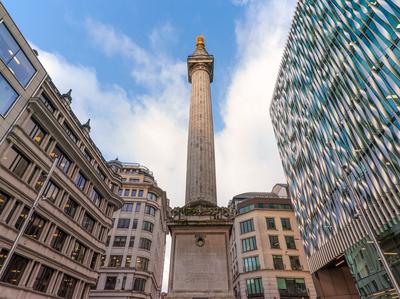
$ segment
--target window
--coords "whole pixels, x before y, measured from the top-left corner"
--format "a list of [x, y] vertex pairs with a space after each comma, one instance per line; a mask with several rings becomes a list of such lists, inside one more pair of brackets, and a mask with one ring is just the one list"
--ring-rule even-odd
[[290, 220], [289, 218], [281, 218], [282, 229], [285, 230], [290, 230], [292, 229], [291, 225]]
[[81, 263], [83, 262], [87, 248], [80, 243], [81, 242], [76, 241], [74, 246], [73, 251], [71, 255], [72, 259], [73, 259], [78, 262]]
[[291, 267], [292, 270], [302, 270], [302, 267], [300, 263], [299, 256], [289, 256]]
[[13, 74], [22, 86], [26, 87], [36, 71], [35, 69], [9, 31], [4, 22], [0, 22], [0, 58]]
[[246, 252], [254, 250], [258, 249], [257, 248], [256, 237], [254, 236], [244, 239], [242, 239], [242, 252]]
[[84, 149], [83, 152], [85, 159], [89, 162], [91, 162], [93, 158], [92, 157], [88, 150], [86, 149]]
[[252, 278], [250, 279], [246, 279], [246, 288], [248, 297], [254, 297], [258, 296], [263, 295], [263, 291], [262, 280], [261, 278]]
[[148, 269], [148, 267], [149, 259], [148, 259], [144, 257], [137, 257], [136, 262], [136, 269], [139, 271], [147, 271]]
[[274, 230], [276, 230], [276, 227], [274, 218], [271, 218], [267, 217], [266, 219], [267, 229]]
[[270, 247], [273, 249], [280, 249], [279, 239], [277, 235], [269, 235]]
[[125, 218], [120, 218], [119, 220], [118, 218], [117, 228], [129, 228], [130, 220], [131, 219]]
[[132, 257], [131, 255], [127, 255], [126, 257], [125, 266], [127, 268], [129, 268], [131, 265]]
[[0, 102], [0, 115], [4, 116], [15, 101], [18, 97], [19, 96], [17, 93], [4, 77], [4, 76], [0, 74], [0, 93], [1, 97]]
[[129, 178], [129, 182], [138, 182], [141, 181], [137, 178]]
[[28, 121], [26, 128], [26, 131], [30, 138], [39, 145], [41, 144], [43, 140], [47, 133], [46, 132], [34, 119], [30, 118]]
[[132, 189], [131, 195], [132, 197], [136, 197], [137, 191], [136, 189]]
[[27, 265], [29, 261], [30, 260], [26, 258], [16, 254], [14, 254], [11, 259], [6, 269], [2, 278], [0, 279], [4, 282], [9, 283], [14, 285], [18, 285], [20, 280], [23, 275]]
[[44, 218], [35, 213], [34, 213], [29, 221], [27, 226], [25, 230], [25, 234], [30, 236], [36, 239], [39, 239], [42, 232], [45, 224], [46, 222]]
[[121, 290], [125, 290], [126, 281], [127, 277], [125, 276], [124, 275], [121, 286]]
[[129, 196], [130, 190], [131, 189], [125, 189], [124, 191], [124, 195], [122, 196]]
[[277, 283], [280, 296], [285, 297], [293, 296], [294, 297], [308, 297], [307, 291], [304, 279], [302, 278], [277, 278]]
[[121, 267], [122, 261], [122, 255], [110, 255], [109, 265], [107, 266], [111, 267], [115, 267], [117, 268]]
[[129, 240], [129, 247], [134, 247], [135, 237], [136, 236], [131, 236]]
[[113, 247], [125, 247], [126, 243], [126, 241], [127, 237], [125, 236], [115, 236], [114, 238]]
[[132, 229], [137, 229], [138, 221], [138, 219], [134, 219], [132, 225]]
[[139, 190], [138, 193], [138, 197], [143, 197], [144, 193], [144, 190]]
[[105, 285], [104, 289], [107, 290], [114, 290], [116, 286], [116, 282], [117, 278], [116, 276], [107, 276], [106, 278]]
[[17, 176], [21, 178], [22, 178], [30, 164], [30, 161], [14, 147], [11, 147], [9, 151], [6, 156], [5, 162], [5, 166]]
[[143, 249], [150, 250], [151, 248], [152, 241], [146, 238], [140, 238], [139, 247], [139, 248]]
[[43, 103], [48, 110], [53, 114], [54, 114], [55, 110], [56, 110], [53, 104], [50, 100], [48, 96], [44, 93], [43, 92], [40, 96], [40, 98]]
[[40, 269], [38, 274], [37, 274], [35, 282], [33, 286], [33, 289], [40, 292], [46, 292], [53, 274], [54, 272], [55, 271], [51, 268], [44, 265], [42, 265]]
[[106, 256], [105, 255], [101, 255], [100, 266], [100, 267], [104, 267], [105, 263]]
[[78, 142], [78, 138], [76, 136], [73, 132], [72, 130], [66, 122], [64, 122], [63, 125], [65, 131], [71, 140], [76, 144]]
[[98, 166], [96, 169], [96, 172], [103, 181], [105, 181], [106, 177], [104, 173], [103, 174], [103, 170], [102, 172]]
[[149, 192], [147, 193], [147, 197], [149, 200], [156, 201], [157, 199], [157, 195], [155, 193]]
[[81, 173], [82, 172], [78, 172], [75, 179], [75, 184], [79, 189], [84, 190], [85, 186], [86, 186], [87, 180]]
[[122, 196], [123, 192], [123, 189], [119, 189], [118, 191], [118, 195], [121, 196]]
[[146, 279], [140, 278], [135, 278], [133, 286], [133, 290], [136, 291], [143, 292], [145, 289]]
[[241, 234], [247, 233], [253, 231], [254, 231], [254, 224], [253, 219], [251, 219], [241, 222], [240, 223], [240, 230]]
[[82, 222], [82, 226], [87, 232], [91, 233], [93, 230], [95, 223], [95, 222], [94, 218], [89, 215], [90, 214], [85, 213]]
[[46, 186], [43, 192], [43, 196], [47, 198], [49, 200], [54, 203], [56, 201], [57, 197], [60, 192], [60, 188], [56, 185], [55, 185], [53, 181], [50, 180]]
[[110, 242], [111, 236], [107, 236], [106, 244], [104, 245], [109, 246]]
[[55, 233], [54, 231], [53, 237], [51, 243], [51, 247], [57, 250], [58, 251], [62, 251], [64, 244], [68, 235], [68, 234], [59, 228], [56, 228]]
[[64, 213], [68, 215], [69, 217], [74, 218], [76, 212], [78, 208], [78, 205], [73, 199], [69, 198], [67, 203], [65, 204], [64, 209]]
[[95, 269], [98, 257], [99, 254], [96, 252], [94, 252], [91, 260], [90, 267], [91, 269]]
[[28, 215], [29, 211], [30, 210], [26, 207], [24, 207], [20, 215], [15, 224], [15, 228], [18, 230], [20, 230], [24, 222]]
[[273, 259], [274, 269], [279, 270], [284, 270], [284, 268], [285, 268], [283, 263], [283, 259], [281, 255], [273, 255]]
[[141, 204], [142, 203], [138, 202], [136, 204], [135, 212], [140, 212]]
[[244, 272], [248, 272], [258, 270], [260, 269], [259, 257], [258, 256], [254, 256], [252, 257], [248, 257], [243, 259], [244, 268]]
[[2, 212], [9, 201], [10, 200], [10, 196], [5, 193], [1, 191], [0, 192], [0, 216]]
[[9, 251], [3, 248], [3, 249], [0, 250], [0, 270], [2, 267], [4, 262], [8, 255], [8, 253]]
[[145, 213], [151, 215], [151, 216], [155, 216], [156, 212], [156, 208], [150, 205], [146, 205], [145, 208]]
[[296, 246], [295, 241], [293, 236], [285, 236], [286, 245], [287, 249], [296, 249]]
[[58, 159], [57, 166], [66, 174], [67, 174], [69, 170], [72, 163], [72, 162], [68, 157], [63, 151], [60, 147], [56, 146], [52, 154], [54, 154]]
[[127, 203], [124, 203], [121, 209], [121, 211], [126, 212], [132, 212], [133, 208], [133, 203], [131, 202]]
[[100, 206], [102, 198], [99, 192], [94, 188], [93, 188], [91, 193], [90, 196], [90, 197], [92, 201], [96, 206]]
[[146, 221], [143, 221], [142, 230], [148, 231], [149, 232], [153, 232], [153, 230], [154, 224], [150, 222]]
[[74, 293], [77, 281], [76, 279], [66, 274], [64, 274], [61, 284], [58, 291], [57, 296], [68, 299], [73, 299], [73, 293]]

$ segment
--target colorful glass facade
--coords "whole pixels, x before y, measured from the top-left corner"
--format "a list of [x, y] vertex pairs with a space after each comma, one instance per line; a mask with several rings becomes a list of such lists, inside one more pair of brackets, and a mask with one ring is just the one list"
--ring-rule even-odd
[[[366, 229], [360, 222], [360, 212], [364, 213], [374, 232], [396, 279], [400, 283], [400, 93], [400, 2], [396, 0], [377, 1], [355, 0], [300, 0], [297, 6], [277, 80], [270, 110], [273, 125], [284, 169], [287, 176], [306, 252], [309, 257], [311, 272], [316, 271], [340, 255], [344, 253], [361, 294], [367, 296], [385, 289], [390, 291], [391, 285], [379, 264], [374, 269], [360, 270], [366, 259], [358, 263], [360, 251], [369, 251], [365, 244], [370, 244]], [[377, 279], [371, 282], [371, 275], [376, 275]]]

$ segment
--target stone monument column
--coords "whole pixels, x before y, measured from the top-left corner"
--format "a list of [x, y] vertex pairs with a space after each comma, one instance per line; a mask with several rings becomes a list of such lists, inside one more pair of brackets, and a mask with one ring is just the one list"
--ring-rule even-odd
[[186, 195], [185, 204], [189, 206], [197, 205], [212, 206], [217, 206], [216, 191], [215, 158], [214, 149], [214, 138], [212, 114], [211, 94], [210, 85], [213, 79], [213, 70], [214, 60], [213, 56], [208, 54], [205, 48], [204, 39], [201, 35], [196, 38], [196, 48], [193, 54], [189, 56], [187, 61], [188, 69], [188, 79], [192, 85], [189, 124], [186, 184]]

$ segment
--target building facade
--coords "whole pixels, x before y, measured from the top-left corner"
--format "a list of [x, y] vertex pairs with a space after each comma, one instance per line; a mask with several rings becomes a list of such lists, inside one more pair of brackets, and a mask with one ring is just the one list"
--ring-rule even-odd
[[[400, 280], [400, 225], [399, 152], [400, 118], [399, 26], [400, 1], [356, 1], [334, 0], [308, 1], [300, 0], [296, 9], [273, 96], [270, 112], [284, 169], [288, 180], [297, 218], [311, 269], [324, 297], [338, 295], [345, 288], [325, 289], [323, 281], [332, 281], [340, 276], [345, 277], [351, 272], [361, 297], [395, 296]], [[384, 270], [385, 262], [391, 267], [389, 271]], [[349, 297], [355, 292], [347, 289]]]
[[136, 163], [122, 163], [115, 159], [108, 164], [121, 176], [122, 186], [119, 192], [124, 201], [122, 208], [113, 214], [113, 227], [108, 236], [106, 253], [102, 258], [102, 265], [97, 287], [91, 291], [90, 298], [116, 298], [120, 299], [139, 298], [160, 299], [163, 274], [167, 228], [166, 223], [166, 213], [169, 205], [164, 191], [158, 187], [152, 173], [147, 168]]
[[316, 298], [316, 292], [308, 266], [294, 212], [288, 194], [287, 185], [277, 184], [271, 192], [252, 192], [236, 195], [229, 204], [236, 212], [233, 229], [230, 240], [234, 289], [236, 299], [257, 298]]
[[[30, 47], [0, 2], [0, 267], [4, 264], [10, 249], [26, 219], [28, 224], [0, 280], [1, 298], [87, 298], [90, 287], [96, 284], [101, 255], [105, 254], [105, 244], [108, 232], [111, 227], [113, 211], [122, 207], [122, 201], [118, 195], [120, 183], [118, 175], [113, 172], [89, 136], [90, 123], [81, 124], [70, 108], [71, 92], [61, 95], [37, 58], [37, 52]], [[28, 214], [40, 190], [43, 190], [43, 196], [31, 218], [27, 219]], [[43, 184], [55, 158], [57, 165], [47, 184]]]

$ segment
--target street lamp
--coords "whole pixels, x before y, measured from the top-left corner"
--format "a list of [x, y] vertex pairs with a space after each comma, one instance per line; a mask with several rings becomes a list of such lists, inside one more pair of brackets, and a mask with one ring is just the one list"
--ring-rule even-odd
[[27, 216], [23, 221], [22, 227], [21, 227], [19, 232], [13, 243], [13, 244], [0, 270], [0, 279], [2, 278], [9, 263], [17, 247], [21, 237], [22, 237], [29, 222], [39, 203], [43, 196], [43, 193], [57, 165], [58, 161], [58, 157], [54, 154], [50, 156], [55, 159], [54, 160], [52, 165], [47, 175], [45, 180], [40, 189], [31, 207]]

